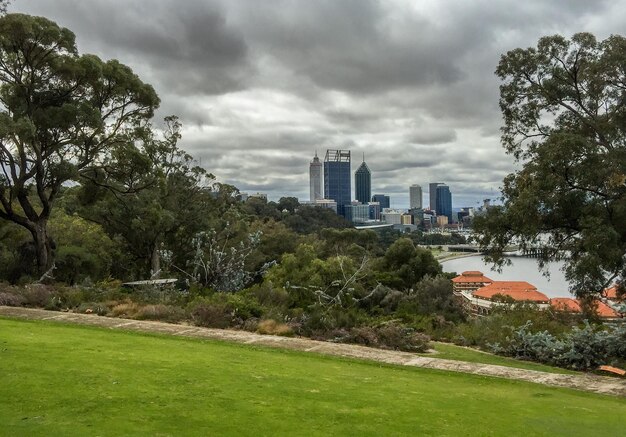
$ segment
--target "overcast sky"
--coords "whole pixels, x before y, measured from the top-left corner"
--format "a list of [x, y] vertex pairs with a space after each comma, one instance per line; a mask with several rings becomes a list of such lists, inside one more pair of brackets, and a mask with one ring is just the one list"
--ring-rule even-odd
[[408, 207], [408, 185], [422, 184], [426, 207], [428, 182], [445, 182], [451, 187], [454, 207], [471, 206], [486, 197], [497, 197], [503, 177], [515, 168], [512, 158], [504, 154], [499, 142], [498, 79], [493, 75], [501, 54], [517, 47], [534, 46], [541, 36], [559, 33], [569, 37], [575, 32], [590, 31], [602, 39], [613, 33], [626, 34], [626, 0], [593, 0], [553, 1], [434, 0], [430, 1], [310, 0], [13, 0], [10, 11], [45, 16], [75, 32], [79, 51], [117, 59], [130, 66], [145, 81], [153, 84], [162, 101], [157, 117], [176, 113], [184, 123], [182, 146], [222, 182], [233, 184], [243, 191], [268, 193], [272, 200], [287, 195], [309, 200], [308, 165], [316, 150], [322, 156], [327, 148], [350, 148], [355, 172], [364, 151], [372, 176], [372, 192], [389, 194], [395, 207]]

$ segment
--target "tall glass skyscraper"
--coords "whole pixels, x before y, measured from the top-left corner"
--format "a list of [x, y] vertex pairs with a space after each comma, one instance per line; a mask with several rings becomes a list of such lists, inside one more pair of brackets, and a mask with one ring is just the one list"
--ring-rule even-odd
[[323, 165], [324, 173], [324, 198], [337, 201], [337, 213], [344, 216], [344, 205], [351, 204], [351, 162], [349, 150], [327, 150]]
[[381, 211], [386, 208], [390, 208], [390, 197], [386, 195], [380, 194], [375, 194], [372, 198], [373, 203], [374, 202], [379, 202]]
[[422, 189], [420, 185], [414, 184], [409, 187], [409, 195], [410, 199], [409, 203], [410, 209], [422, 209]]
[[436, 212], [438, 216], [447, 216], [450, 224], [452, 222], [452, 198], [450, 190], [448, 186], [443, 184], [439, 184], [436, 189]]
[[438, 182], [436, 183], [430, 183], [429, 186], [429, 208], [432, 210], [436, 211], [436, 207], [437, 201], [436, 202], [437, 191], [437, 187], [444, 184]]
[[322, 164], [319, 159], [316, 152], [314, 157], [310, 164], [310, 201], [313, 202], [323, 198], [322, 175]]
[[355, 196], [356, 200], [363, 204], [367, 204], [371, 199], [371, 173], [367, 165], [363, 159], [362, 163], [359, 167], [355, 173]]

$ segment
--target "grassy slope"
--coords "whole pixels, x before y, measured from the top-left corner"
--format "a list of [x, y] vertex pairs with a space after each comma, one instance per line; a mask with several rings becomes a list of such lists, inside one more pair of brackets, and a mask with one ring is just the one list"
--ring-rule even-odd
[[468, 348], [457, 346], [453, 344], [437, 342], [431, 342], [433, 349], [438, 352], [435, 354], [420, 354], [423, 356], [446, 359], [487, 364], [491, 364], [517, 368], [541, 371], [553, 373], [572, 374], [577, 373], [569, 370], [553, 367], [533, 362], [514, 359], [486, 353]]
[[420, 369], [402, 368], [295, 352], [256, 348], [243, 345], [130, 333], [94, 328], [0, 319], [0, 435], [324, 435], [604, 435], [620, 435], [623, 431], [626, 400], [513, 381]]

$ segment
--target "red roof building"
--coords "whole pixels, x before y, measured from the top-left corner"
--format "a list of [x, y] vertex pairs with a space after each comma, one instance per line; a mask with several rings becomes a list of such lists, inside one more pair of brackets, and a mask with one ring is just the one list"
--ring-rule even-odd
[[479, 271], [465, 271], [460, 275], [452, 279], [453, 285], [453, 290], [456, 296], [460, 296], [461, 292], [465, 291], [466, 292], [472, 293], [478, 289], [484, 287], [484, 286], [493, 282], [491, 279], [483, 275], [483, 273]]
[[[573, 313], [582, 313], [582, 309], [579, 301], [571, 298], [554, 298], [550, 300], [550, 304], [553, 309], [557, 311], [561, 311]], [[620, 314], [609, 306], [603, 302], [598, 300], [596, 303], [596, 312], [599, 317], [605, 319], [615, 319], [622, 318]]]
[[604, 290], [602, 294], [604, 298], [615, 301], [622, 300], [624, 299], [624, 295], [619, 298], [618, 299], [618, 294], [617, 285], [615, 285], [611, 287]]
[[487, 300], [492, 300], [497, 296], [504, 296], [509, 297], [518, 302], [533, 302], [539, 304], [547, 304], [551, 301], [546, 295], [538, 291], [534, 286], [527, 282], [523, 281], [496, 281], [479, 289], [473, 293], [474, 297]]

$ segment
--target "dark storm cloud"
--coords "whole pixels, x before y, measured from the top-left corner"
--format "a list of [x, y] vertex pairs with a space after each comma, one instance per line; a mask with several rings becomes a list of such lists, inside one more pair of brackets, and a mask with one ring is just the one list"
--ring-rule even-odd
[[145, 2], [113, 0], [109, 1], [43, 0], [35, 2], [18, 1], [14, 6], [35, 14], [41, 13], [76, 32], [79, 48], [116, 58], [133, 66], [135, 70], [147, 76], [162, 90], [190, 95], [199, 93], [216, 94], [242, 88], [244, 80], [253, 70], [247, 60], [248, 48], [240, 32], [230, 27], [219, 5], [200, 1], [153, 0]]
[[612, 33], [626, 34], [626, 0], [610, 1], [473, 0], [412, 1], [408, 0], [274, 0], [270, 2], [239, 0], [105, 0], [15, 0], [10, 9], [48, 17], [76, 32], [79, 51], [95, 53], [104, 58], [117, 58], [155, 86], [163, 104], [157, 115], [179, 114], [184, 126], [182, 145], [223, 182], [234, 184], [246, 192], [265, 191], [275, 200], [286, 194], [308, 199], [308, 164], [316, 150], [322, 159], [327, 148], [350, 148], [355, 171], [364, 153], [372, 174], [374, 192], [391, 194], [393, 206], [408, 206], [408, 185], [418, 183], [424, 188], [425, 200], [430, 180], [448, 182], [455, 206], [471, 205], [485, 197], [496, 197], [504, 176], [514, 170], [514, 163], [499, 144], [500, 111], [498, 105], [498, 80], [493, 73], [502, 54], [517, 47], [533, 47], [541, 36], [558, 33], [568, 36], [578, 31], [591, 31], [603, 39]]

